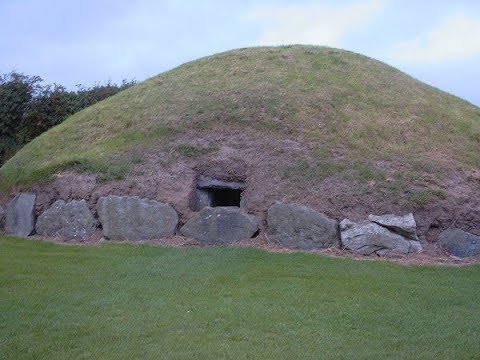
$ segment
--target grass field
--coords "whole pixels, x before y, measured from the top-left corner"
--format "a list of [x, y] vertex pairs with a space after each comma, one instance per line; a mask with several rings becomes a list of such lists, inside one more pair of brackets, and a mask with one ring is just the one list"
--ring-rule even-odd
[[332, 258], [302, 253], [280, 254], [245, 248], [173, 248], [119, 244], [107, 244], [96, 246], [69, 246], [0, 236], [0, 359], [159, 359], [244, 359], [395, 358], [418, 359], [457, 359], [480, 358], [480, 267], [405, 266], [381, 261], [358, 261]]

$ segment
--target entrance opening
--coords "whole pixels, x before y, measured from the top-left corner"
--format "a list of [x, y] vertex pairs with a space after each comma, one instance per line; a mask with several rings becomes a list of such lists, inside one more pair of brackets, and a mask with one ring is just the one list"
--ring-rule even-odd
[[240, 207], [241, 194], [244, 190], [236, 189], [231, 189], [223, 188], [225, 189], [214, 188], [209, 189], [205, 189], [210, 193], [211, 199], [211, 205], [209, 205], [213, 207], [222, 206], [233, 206]]
[[212, 207], [223, 207], [225, 206], [242, 207], [242, 194], [245, 188], [245, 183], [236, 181], [225, 181], [204, 176], [200, 176], [197, 180], [196, 188], [194, 194], [192, 209], [197, 211], [207, 206]]

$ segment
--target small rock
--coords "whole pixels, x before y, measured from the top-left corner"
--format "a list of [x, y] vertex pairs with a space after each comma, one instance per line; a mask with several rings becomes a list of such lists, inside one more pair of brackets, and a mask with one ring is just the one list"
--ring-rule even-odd
[[251, 238], [258, 229], [258, 223], [255, 216], [247, 214], [236, 207], [205, 207], [192, 217], [180, 230], [181, 234], [189, 238], [212, 244], [229, 244], [237, 241]]
[[417, 234], [416, 227], [416, 223], [412, 213], [403, 216], [399, 216], [390, 214], [378, 216], [376, 215], [369, 215], [368, 219], [372, 222], [387, 228], [393, 232], [403, 236], [404, 237], [412, 240], [419, 241]]
[[340, 225], [342, 248], [364, 255], [368, 255], [375, 254], [379, 256], [386, 256], [390, 257], [397, 256], [404, 256], [410, 253], [420, 252], [422, 249], [420, 242], [409, 240], [400, 235], [393, 232], [375, 223], [369, 222], [358, 224], [344, 218]]
[[34, 232], [35, 226], [35, 205], [36, 195], [32, 193], [21, 193], [16, 195], [12, 201], [8, 204], [6, 212], [6, 231], [10, 234], [25, 237], [30, 235]]
[[40, 235], [52, 237], [61, 237], [70, 240], [74, 240], [83, 241], [89, 238], [95, 230], [97, 223], [84, 200], [79, 201], [75, 200], [68, 202], [62, 200], [58, 200], [48, 209], [37, 218], [36, 231]]
[[268, 230], [268, 234], [270, 239], [284, 246], [307, 250], [325, 248], [338, 245], [339, 239], [338, 223], [323, 214], [304, 206], [296, 204], [276, 203], [269, 208], [267, 216]]
[[143, 199], [136, 196], [109, 196], [99, 198], [97, 205], [97, 210], [100, 222], [101, 222], [104, 236], [109, 239], [132, 241], [158, 239], [173, 235], [178, 223], [178, 214], [170, 205], [147, 199]]
[[439, 243], [440, 247], [446, 250], [451, 254], [455, 256], [462, 257], [476, 256], [480, 254], [480, 236], [475, 235], [464, 231], [460, 229], [448, 229], [439, 234]]

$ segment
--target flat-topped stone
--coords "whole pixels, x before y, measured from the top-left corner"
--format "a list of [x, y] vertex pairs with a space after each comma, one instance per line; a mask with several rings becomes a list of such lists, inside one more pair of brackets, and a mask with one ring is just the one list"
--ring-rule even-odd
[[308, 250], [325, 248], [338, 245], [339, 239], [338, 223], [323, 214], [304, 206], [296, 204], [277, 203], [269, 207], [267, 217], [269, 239], [281, 245], [288, 247]]
[[146, 199], [135, 196], [109, 196], [99, 198], [97, 205], [98, 216], [103, 229], [103, 233], [106, 238], [116, 240], [125, 240], [132, 241], [158, 239], [170, 236], [174, 234], [178, 223], [178, 215], [171, 205], [152, 200]]
[[236, 207], [205, 207], [193, 216], [180, 230], [181, 234], [187, 237], [207, 243], [212, 244], [229, 244], [237, 241], [251, 238], [258, 229], [258, 223], [255, 216], [247, 214]]
[[244, 182], [234, 181], [226, 181], [213, 178], [206, 176], [202, 175], [198, 177], [197, 182], [197, 187], [200, 188], [222, 188], [235, 189], [244, 190], [245, 188], [245, 184]]
[[7, 206], [6, 215], [6, 232], [13, 235], [24, 237], [31, 235], [34, 231], [35, 227], [35, 205], [36, 195], [32, 193], [18, 193]]
[[399, 234], [406, 238], [417, 241], [419, 240], [417, 235], [416, 224], [413, 214], [409, 212], [409, 214], [403, 216], [399, 216], [391, 214], [381, 215], [369, 215], [368, 220], [388, 229], [395, 233]]

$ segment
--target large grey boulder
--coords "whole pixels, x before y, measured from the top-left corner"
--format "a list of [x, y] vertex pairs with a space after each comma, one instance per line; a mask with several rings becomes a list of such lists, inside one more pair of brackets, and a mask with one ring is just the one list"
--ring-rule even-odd
[[412, 213], [403, 216], [399, 216], [390, 214], [377, 216], [378, 215], [369, 215], [368, 219], [373, 222], [392, 231], [393, 232], [403, 236], [405, 238], [418, 241], [419, 240], [417, 234], [416, 227], [416, 223]]
[[269, 239], [277, 243], [287, 247], [307, 250], [312, 249], [320, 249], [338, 245], [339, 239], [338, 223], [323, 214], [304, 206], [296, 204], [276, 203], [269, 208], [267, 216], [268, 232]]
[[212, 244], [228, 244], [237, 241], [251, 238], [258, 229], [258, 223], [256, 217], [245, 213], [236, 207], [205, 207], [192, 217], [180, 230], [181, 234], [187, 237], [207, 243]]
[[345, 218], [340, 224], [342, 248], [364, 255], [368, 255], [375, 254], [379, 256], [386, 256], [390, 257], [397, 256], [404, 256], [410, 253], [420, 252], [422, 248], [419, 241], [410, 240], [400, 235], [395, 233], [384, 227], [372, 222], [367, 222], [359, 224], [353, 222]]
[[36, 225], [36, 233], [42, 235], [52, 237], [61, 237], [70, 240], [83, 241], [89, 238], [95, 230], [97, 223], [84, 200], [79, 201], [75, 200], [68, 202], [62, 200], [58, 200], [48, 209], [38, 217]]
[[480, 253], [480, 236], [475, 235], [464, 231], [460, 229], [448, 229], [439, 234], [439, 243], [440, 247], [446, 250], [451, 254], [460, 257], [465, 257], [479, 255]]
[[32, 193], [21, 193], [16, 195], [12, 201], [8, 204], [6, 212], [6, 232], [13, 235], [25, 237], [30, 235], [34, 232], [35, 226], [35, 205], [36, 195]]
[[98, 216], [103, 229], [103, 233], [106, 238], [116, 240], [125, 240], [132, 241], [157, 239], [173, 235], [178, 223], [178, 214], [170, 205], [147, 199], [136, 197], [138, 196], [108, 196], [99, 198], [97, 205]]

